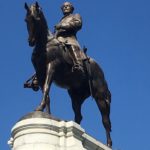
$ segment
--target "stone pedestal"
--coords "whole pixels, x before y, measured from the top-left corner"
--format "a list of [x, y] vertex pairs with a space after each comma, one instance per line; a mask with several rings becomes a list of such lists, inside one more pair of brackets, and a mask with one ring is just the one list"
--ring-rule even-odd
[[52, 118], [47, 115], [44, 114], [46, 113], [37, 112], [39, 113], [32, 113], [24, 117], [19, 121], [18, 121], [12, 129], [12, 132], [11, 137], [8, 143], [11, 147], [12, 150], [111, 150], [111, 149], [107, 147], [107, 146], [97, 141], [96, 140], [85, 133], [84, 129], [80, 127], [81, 126], [72, 121], [67, 122], [58, 120], [59, 119]]

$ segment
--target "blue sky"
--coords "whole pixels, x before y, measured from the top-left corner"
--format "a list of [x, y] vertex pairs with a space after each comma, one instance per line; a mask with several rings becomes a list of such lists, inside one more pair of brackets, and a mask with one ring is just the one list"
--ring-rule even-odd
[[[149, 150], [150, 148], [149, 136], [150, 132], [150, 116], [149, 118], [150, 110], [150, 66], [149, 68], [150, 60], [150, 0], [81, 0], [72, 0], [75, 7], [75, 12], [80, 13], [83, 19], [83, 28], [78, 34], [78, 38], [82, 46], [85, 45], [88, 49], [88, 54], [96, 60], [102, 67], [112, 95], [111, 114], [112, 128], [113, 150]], [[1, 20], [0, 27], [0, 47], [1, 51], [0, 60], [0, 66], [1, 70], [0, 79], [1, 83], [0, 90], [0, 98], [1, 102], [0, 115], [0, 120], [1, 124], [0, 129], [0, 150], [9, 150], [7, 143], [10, 136], [10, 131], [12, 127], [17, 121], [21, 117], [29, 112], [32, 112], [39, 103], [42, 96], [40, 92], [36, 93], [30, 90], [23, 89], [23, 83], [34, 71], [31, 61], [32, 48], [28, 46], [27, 40], [28, 36], [24, 19], [25, 15], [24, 4], [25, 1], [17, 0], [10, 1], [6, 0], [0, 0], [0, 16]], [[105, 138], [105, 132], [101, 120], [101, 116], [96, 105], [95, 101], [90, 98], [84, 103], [82, 108], [83, 120], [81, 125], [90, 135], [104, 143], [106, 143]], [[51, 106], [52, 114], [57, 117], [66, 120], [72, 120], [74, 116], [71, 106], [71, 102], [66, 91], [53, 85], [50, 95], [51, 95]], [[65, 1], [61, 0], [40, 0], [38, 1], [43, 9], [45, 15], [50, 29], [53, 31], [54, 25], [59, 21], [62, 16], [60, 8], [61, 4]], [[35, 1], [30, 0], [25, 0], [30, 4]]]

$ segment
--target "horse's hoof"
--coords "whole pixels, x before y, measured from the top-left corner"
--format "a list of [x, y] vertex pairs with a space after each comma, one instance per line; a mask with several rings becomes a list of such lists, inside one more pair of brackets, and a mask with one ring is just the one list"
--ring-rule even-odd
[[108, 142], [110, 143], [107, 143], [107, 146], [111, 148], [112, 148], [112, 142]]
[[113, 147], [109, 144], [106, 145], [110, 148], [111, 148]]
[[50, 110], [46, 110], [46, 113], [51, 114]]
[[43, 107], [42, 106], [38, 106], [35, 110], [36, 111], [43, 111]]

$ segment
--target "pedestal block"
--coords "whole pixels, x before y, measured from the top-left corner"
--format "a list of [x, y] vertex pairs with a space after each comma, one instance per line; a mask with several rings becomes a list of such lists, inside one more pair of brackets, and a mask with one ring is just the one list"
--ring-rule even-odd
[[10, 141], [9, 139], [8, 143], [12, 150], [111, 150], [110, 148], [103, 144], [97, 141], [93, 138], [87, 134], [86, 134], [84, 129], [80, 127], [81, 126], [72, 121], [67, 122], [56, 119], [49, 117], [44, 117], [40, 115], [40, 117], [38, 116], [36, 112], [36, 115], [29, 115], [25, 117], [24, 117], [19, 121], [18, 121], [12, 129]]

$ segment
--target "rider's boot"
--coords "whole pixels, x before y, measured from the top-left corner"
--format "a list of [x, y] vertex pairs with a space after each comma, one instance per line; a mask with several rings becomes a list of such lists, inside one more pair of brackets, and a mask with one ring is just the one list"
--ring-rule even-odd
[[83, 67], [81, 60], [80, 61], [79, 58], [82, 59], [80, 57], [80, 53], [79, 55], [80, 51], [79, 48], [74, 46], [71, 46], [70, 53], [73, 61], [73, 65], [72, 69], [73, 73], [75, 71], [84, 72]]

